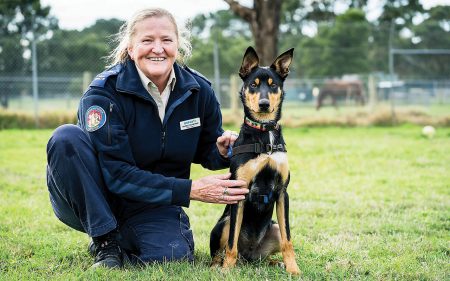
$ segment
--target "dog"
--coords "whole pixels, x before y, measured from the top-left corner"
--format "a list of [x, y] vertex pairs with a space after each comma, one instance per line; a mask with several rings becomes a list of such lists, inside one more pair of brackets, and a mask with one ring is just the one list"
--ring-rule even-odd
[[[289, 273], [297, 275], [301, 273], [296, 263], [294, 250], [291, 238], [289, 222], [289, 202], [287, 188], [290, 177], [285, 143], [281, 131], [281, 127], [278, 123], [281, 117], [281, 109], [284, 96], [283, 83], [289, 72], [289, 67], [293, 58], [293, 49], [288, 50], [277, 57], [270, 67], [260, 67], [257, 52], [249, 46], [244, 55], [240, 69], [239, 74], [243, 81], [240, 97], [243, 104], [245, 117], [238, 136], [232, 148], [230, 163], [231, 178], [246, 181], [249, 192], [245, 200], [241, 201], [237, 204], [226, 206], [223, 214], [211, 232], [210, 239], [210, 252], [212, 259], [212, 266], [221, 266], [225, 269], [235, 266], [238, 256], [247, 261], [254, 261], [268, 258], [271, 263], [276, 263], [270, 259], [270, 255], [281, 252], [283, 256], [284, 266]], [[276, 205], [277, 223], [272, 220], [272, 215]]]

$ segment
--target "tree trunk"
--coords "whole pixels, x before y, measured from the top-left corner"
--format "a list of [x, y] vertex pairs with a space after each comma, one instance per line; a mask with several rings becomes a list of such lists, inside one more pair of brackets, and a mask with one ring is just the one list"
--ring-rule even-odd
[[237, 15], [249, 23], [253, 36], [256, 50], [260, 59], [262, 65], [270, 65], [276, 57], [278, 51], [277, 47], [280, 21], [281, 0], [254, 0], [254, 5], [253, 9], [243, 6], [236, 0], [223, 0], [229, 4], [231, 10]]

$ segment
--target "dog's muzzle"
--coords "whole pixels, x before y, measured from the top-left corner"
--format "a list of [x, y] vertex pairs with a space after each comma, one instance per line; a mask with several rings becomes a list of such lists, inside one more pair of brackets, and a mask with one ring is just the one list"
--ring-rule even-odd
[[268, 111], [270, 106], [270, 101], [267, 99], [260, 99], [258, 104], [261, 111]]

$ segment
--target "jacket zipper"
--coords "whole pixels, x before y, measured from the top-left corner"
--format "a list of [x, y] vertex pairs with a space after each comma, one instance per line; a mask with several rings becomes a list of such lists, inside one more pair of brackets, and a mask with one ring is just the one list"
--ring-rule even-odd
[[110, 146], [112, 144], [111, 135], [110, 121], [110, 117], [113, 111], [113, 103], [110, 103], [109, 112], [107, 119], [107, 123], [108, 129], [107, 134], [108, 132], [108, 140]]
[[161, 158], [163, 157], [165, 148], [165, 137], [166, 133], [164, 128], [163, 128], [161, 136]]

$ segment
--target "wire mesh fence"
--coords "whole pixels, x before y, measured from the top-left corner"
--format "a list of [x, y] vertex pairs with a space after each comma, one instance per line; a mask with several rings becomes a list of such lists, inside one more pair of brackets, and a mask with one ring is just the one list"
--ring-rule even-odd
[[[331, 80], [323, 78], [305, 79], [291, 78], [287, 79], [284, 86], [285, 96], [285, 101], [303, 107], [316, 107], [321, 90], [331, 82], [336, 82], [340, 85], [352, 85], [355, 81], [362, 82], [362, 93], [364, 100], [364, 104], [375, 103], [389, 103], [393, 102], [397, 105], [418, 105], [422, 106], [439, 105], [450, 105], [450, 80], [402, 80], [390, 81], [376, 75]], [[48, 75], [38, 77], [38, 100], [36, 101], [33, 96], [31, 76], [0, 76], [0, 104], [4, 109], [33, 112], [35, 102], [38, 102], [38, 108], [42, 111], [48, 111], [75, 110], [82, 94], [87, 88], [93, 77], [93, 73], [85, 72], [77, 75], [73, 74], [64, 76]], [[232, 86], [231, 78], [220, 78], [220, 89], [218, 89], [215, 80], [211, 78], [212, 85], [221, 104], [222, 108], [231, 108], [233, 95], [237, 98], [240, 90], [240, 83], [238, 79], [237, 86]], [[353, 92], [344, 87], [332, 93], [335, 97], [337, 106], [344, 105], [348, 106], [360, 104]], [[323, 100], [323, 106], [331, 105], [332, 100], [330, 95]]]
[[[316, 35], [312, 37], [284, 35], [280, 49], [285, 49], [284, 45], [297, 44], [291, 73], [284, 86], [285, 100], [294, 106], [316, 108], [324, 89], [328, 87], [328, 94], [323, 100], [323, 106], [328, 106], [334, 102], [338, 106], [359, 106], [363, 99], [365, 105], [384, 103], [397, 106], [406, 105], [430, 106], [435, 105], [450, 106], [450, 51], [447, 44], [449, 31], [448, 22], [444, 21], [440, 28], [438, 23], [432, 22], [430, 28], [425, 31], [417, 29], [413, 38], [398, 31], [394, 34], [390, 24], [369, 27], [364, 35], [364, 40], [358, 39], [361, 33], [350, 32], [353, 27], [358, 32], [358, 24], [352, 23], [333, 31], [334, 26], [329, 24], [317, 25]], [[108, 31], [101, 32], [91, 27], [83, 31], [65, 30], [57, 30], [50, 36], [42, 36], [37, 43], [37, 95], [33, 93], [31, 50], [29, 41], [15, 37], [0, 36], [0, 108], [27, 112], [40, 111], [75, 111], [80, 97], [87, 88], [93, 77], [103, 69], [106, 64], [101, 58], [105, 56], [111, 48], [107, 43], [112, 33], [118, 30], [121, 22], [114, 22], [114, 28], [105, 20], [98, 25], [108, 26]], [[239, 93], [240, 80], [230, 78], [230, 73], [236, 73], [233, 69], [237, 69], [248, 41], [238, 42], [236, 46], [219, 45], [220, 56], [218, 60], [221, 78], [217, 80], [212, 61], [212, 47], [208, 42], [201, 46], [194, 39], [194, 52], [205, 57], [200, 59], [195, 55], [188, 65], [199, 70], [210, 79], [220, 102], [223, 108], [231, 108]], [[335, 74], [351, 64], [364, 70], [351, 75]], [[412, 47], [405, 43], [415, 41], [415, 52], [393, 52], [391, 57], [389, 50], [399, 50]], [[435, 54], [431, 52], [419, 52], [438, 47], [442, 52]], [[323, 37], [328, 33], [336, 35], [341, 31], [340, 37]], [[328, 44], [320, 45], [324, 38], [328, 40]], [[321, 71], [328, 68], [329, 72], [321, 74]], [[355, 84], [362, 85], [356, 92]], [[337, 87], [330, 89], [330, 85], [341, 85]], [[364, 98], [358, 100], [358, 92]], [[342, 38], [346, 39], [339, 43]]]

